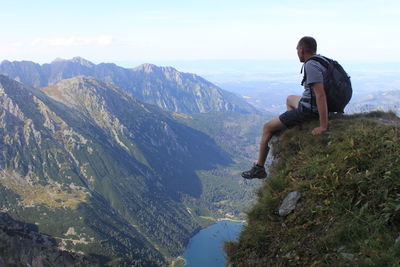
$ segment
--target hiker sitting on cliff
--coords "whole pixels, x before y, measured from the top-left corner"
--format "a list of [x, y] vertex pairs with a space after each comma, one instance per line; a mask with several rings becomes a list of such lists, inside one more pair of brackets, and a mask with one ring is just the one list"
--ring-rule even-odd
[[[352, 93], [350, 79], [338, 63], [329, 59], [316, 54], [317, 48], [317, 44], [315, 39], [311, 37], [302, 37], [298, 43], [297, 48], [297, 52], [300, 62], [303, 62], [304, 74], [302, 85], [304, 85], [304, 91], [302, 96], [288, 95], [286, 103], [287, 107], [287, 111], [270, 121], [264, 124], [260, 145], [259, 156], [258, 160], [250, 170], [242, 173], [242, 177], [247, 179], [260, 178], [265, 178], [267, 175], [264, 166], [269, 150], [268, 143], [275, 132], [301, 124], [307, 121], [319, 118], [319, 126], [312, 130], [312, 135], [317, 135], [322, 133], [328, 129], [328, 104], [330, 105], [329, 110], [343, 112], [344, 106], [349, 102]], [[331, 102], [331, 98], [327, 98], [326, 89], [324, 85], [329, 64], [334, 64], [335, 69], [339, 66], [345, 78], [344, 80], [348, 79], [343, 87], [348, 87], [344, 97], [339, 96], [339, 107], [333, 107], [335, 103], [328, 103], [327, 99]]]

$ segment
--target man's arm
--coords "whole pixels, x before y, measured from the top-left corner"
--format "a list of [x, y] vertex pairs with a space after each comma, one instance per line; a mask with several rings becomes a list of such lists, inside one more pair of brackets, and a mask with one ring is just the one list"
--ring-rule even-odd
[[323, 83], [314, 83], [312, 86], [312, 90], [313, 90], [316, 96], [316, 102], [319, 115], [320, 126], [316, 128], [313, 129], [312, 132], [313, 135], [317, 135], [327, 130], [328, 128], [328, 114], [327, 101], [324, 87]]

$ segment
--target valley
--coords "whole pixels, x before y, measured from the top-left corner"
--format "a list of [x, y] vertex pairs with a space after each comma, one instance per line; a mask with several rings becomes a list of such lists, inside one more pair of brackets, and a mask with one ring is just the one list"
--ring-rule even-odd
[[[0, 157], [0, 210], [16, 220], [37, 226], [38, 231], [53, 238], [60, 250], [91, 255], [93, 261], [101, 265], [163, 266], [182, 253], [188, 241], [195, 233], [229, 214], [243, 220], [246, 211], [254, 199], [254, 193], [260, 182], [245, 183], [240, 176], [240, 170], [254, 157], [260, 124], [269, 118], [268, 114], [216, 110], [212, 112], [196, 113], [173, 112], [138, 100], [131, 91], [89, 76], [78, 76], [60, 80], [48, 86], [35, 88], [0, 74], [0, 130], [2, 135]], [[234, 107], [240, 102], [226, 94], [224, 107]], [[211, 95], [199, 100], [193, 106], [204, 106], [215, 97]], [[201, 90], [214, 90], [207, 84]], [[84, 68], [88, 63], [82, 60], [79, 64]]]

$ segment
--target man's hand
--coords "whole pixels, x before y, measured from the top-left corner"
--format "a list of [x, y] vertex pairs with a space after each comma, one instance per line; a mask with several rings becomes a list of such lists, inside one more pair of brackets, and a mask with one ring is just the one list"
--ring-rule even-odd
[[322, 127], [316, 127], [318, 128], [314, 128], [312, 131], [312, 133], [315, 137], [315, 135], [318, 135], [328, 130], [326, 129], [328, 128]]

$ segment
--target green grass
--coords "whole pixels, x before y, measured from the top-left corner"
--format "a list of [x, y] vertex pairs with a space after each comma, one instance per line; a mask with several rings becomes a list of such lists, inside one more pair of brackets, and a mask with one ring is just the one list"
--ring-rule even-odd
[[[225, 247], [230, 262], [238, 266], [259, 266], [265, 264], [280, 266], [300, 265], [305, 266], [400, 266], [400, 244], [394, 243], [400, 232], [400, 137], [399, 120], [394, 114], [376, 112], [368, 114], [348, 116], [330, 121], [330, 131], [318, 136], [312, 136], [310, 132], [319, 122], [314, 122], [285, 131], [274, 148], [278, 160], [273, 167], [271, 176], [260, 189], [258, 202], [248, 213], [248, 225], [242, 233], [238, 242], [227, 243]], [[297, 189], [303, 193], [295, 211], [285, 218], [279, 217], [277, 211], [283, 199], [289, 192]], [[342, 253], [350, 253], [355, 257], [351, 261], [344, 258]]]

